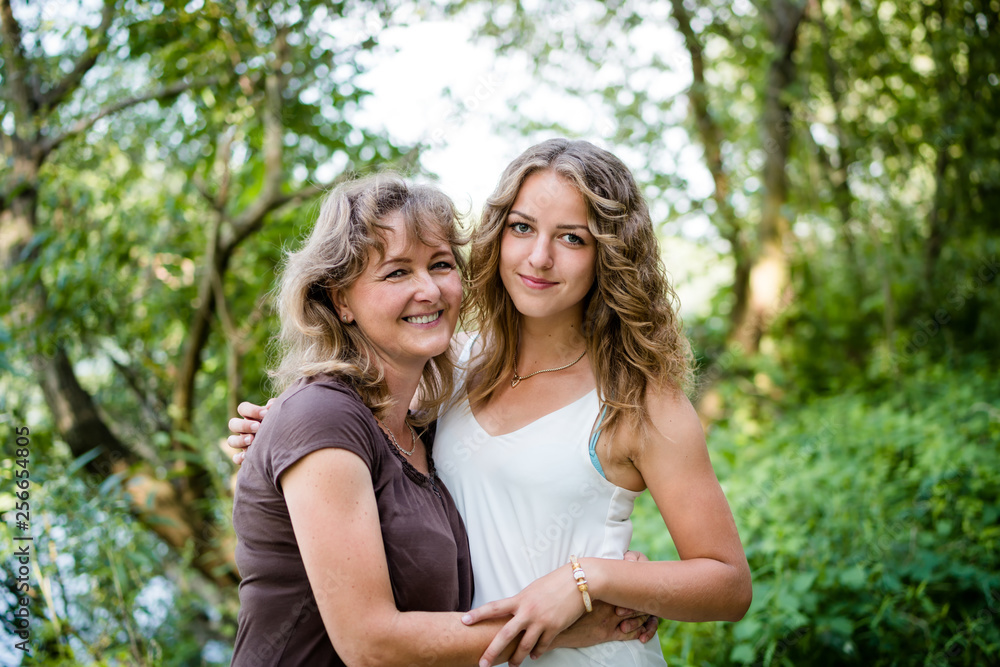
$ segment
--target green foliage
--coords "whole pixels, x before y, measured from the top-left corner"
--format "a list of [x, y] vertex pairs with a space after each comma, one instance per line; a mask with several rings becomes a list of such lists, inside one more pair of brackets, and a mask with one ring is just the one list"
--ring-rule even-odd
[[[238, 603], [234, 596], [221, 597], [191, 570], [192, 553], [176, 556], [131, 515], [121, 473], [99, 481], [83, 473], [84, 460], [72, 461], [63, 447], [51, 442], [52, 433], [42, 427], [32, 429], [32, 453], [28, 466], [31, 476], [31, 571], [30, 578], [31, 652], [20, 664], [57, 666], [133, 664], [151, 666], [228, 664]], [[0, 593], [0, 609], [7, 629], [18, 603], [12, 589], [17, 566], [12, 531], [5, 531], [0, 541], [4, 587]], [[4, 493], [0, 493], [0, 508], [5, 514], [13, 508], [12, 483], [13, 460], [0, 458]], [[13, 635], [3, 634], [5, 652], [13, 647]]]
[[[930, 666], [987, 664], [1000, 652], [1000, 527], [996, 498], [1000, 496], [1000, 387], [981, 359], [960, 369], [931, 364], [900, 379], [899, 385], [850, 391], [800, 404], [788, 402], [754, 418], [735, 416], [712, 431], [709, 440], [713, 460], [735, 516], [754, 576], [754, 602], [744, 621], [734, 624], [663, 624], [661, 635], [666, 657], [683, 665], [918, 664]], [[635, 544], [656, 557], [677, 557], [648, 497], [638, 509]]]

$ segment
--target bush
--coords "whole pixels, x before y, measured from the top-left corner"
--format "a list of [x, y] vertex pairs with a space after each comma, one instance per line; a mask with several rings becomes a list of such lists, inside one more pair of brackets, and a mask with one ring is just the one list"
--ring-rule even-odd
[[[894, 389], [859, 390], [816, 400], [769, 418], [733, 419], [710, 432], [709, 444], [717, 472], [729, 498], [754, 576], [754, 602], [745, 619], [738, 624], [661, 623], [661, 641], [671, 665], [830, 665], [976, 665], [994, 662], [1000, 652], [1000, 521], [1000, 385], [984, 363], [980, 369], [957, 371], [934, 367], [917, 371]], [[658, 558], [677, 557], [655, 508], [647, 495], [637, 506], [635, 546]]]

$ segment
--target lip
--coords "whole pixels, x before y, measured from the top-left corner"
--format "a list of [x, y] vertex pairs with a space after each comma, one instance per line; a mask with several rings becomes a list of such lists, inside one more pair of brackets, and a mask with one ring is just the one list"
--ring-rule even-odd
[[444, 311], [443, 309], [441, 310], [433, 311], [429, 313], [404, 316], [402, 319], [412, 325], [422, 327], [431, 327], [437, 325], [442, 319]]
[[557, 284], [556, 282], [550, 281], [540, 278], [524, 274], [517, 274], [526, 286], [533, 289], [545, 289], [553, 286]]

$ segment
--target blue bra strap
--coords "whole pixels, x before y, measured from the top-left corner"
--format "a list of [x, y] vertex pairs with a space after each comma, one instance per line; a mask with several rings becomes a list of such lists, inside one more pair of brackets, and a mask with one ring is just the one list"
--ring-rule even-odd
[[602, 425], [607, 411], [607, 405], [605, 405], [602, 410], [598, 422], [597, 427], [590, 440], [589, 447], [589, 453], [591, 461], [596, 470], [606, 479], [606, 475], [604, 472], [596, 452], [596, 445], [602, 429]]

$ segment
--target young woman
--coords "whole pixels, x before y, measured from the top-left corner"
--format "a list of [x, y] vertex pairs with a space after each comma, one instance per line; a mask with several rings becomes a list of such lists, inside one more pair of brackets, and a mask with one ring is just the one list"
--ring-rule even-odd
[[[631, 642], [605, 644], [585, 649], [550, 649], [559, 629], [586, 615], [587, 597], [681, 621], [739, 620], [748, 608], [752, 594], [749, 569], [728, 504], [714, 474], [697, 415], [682, 391], [689, 377], [689, 351], [673, 306], [674, 294], [666, 279], [648, 209], [629, 170], [615, 156], [586, 142], [558, 139], [534, 145], [507, 167], [474, 235], [468, 270], [472, 336], [460, 347], [464, 376], [458, 401], [439, 418], [434, 461], [467, 524], [476, 585], [473, 611], [462, 620], [470, 624], [511, 616], [482, 656], [482, 666], [494, 661], [504, 647], [521, 635], [510, 664], [545, 653], [539, 665], [663, 665], [658, 646]], [[678, 562], [632, 562], [621, 559], [631, 537], [630, 516], [635, 498], [648, 487], [681, 556]], [[230, 428], [245, 434], [248, 424], [237, 419]], [[256, 406], [244, 406], [244, 416], [259, 416]]]
[[[730, 510], [713, 471], [697, 415], [682, 391], [689, 376], [689, 350], [673, 306], [674, 294], [666, 278], [648, 209], [628, 168], [613, 155], [586, 142], [559, 139], [531, 147], [506, 168], [473, 236], [466, 295], [475, 334], [460, 361], [468, 359], [464, 399], [439, 418], [436, 463], [468, 525], [477, 587], [470, 621], [514, 614], [483, 656], [487, 661], [523, 630], [515, 661], [526, 651], [545, 649], [554, 635], [531, 619], [531, 594], [543, 589], [552, 615], [569, 624], [581, 614], [580, 593], [573, 588], [569, 556], [578, 556], [593, 598], [678, 621], [739, 620], [751, 599], [750, 573]], [[627, 562], [620, 559], [631, 538], [630, 516], [635, 498], [648, 487], [682, 559], [674, 562]], [[547, 665], [662, 664], [662, 658], [635, 642], [552, 652]]]
[[[453, 369], [448, 350], [459, 315], [462, 294], [454, 210], [448, 197], [431, 188], [409, 185], [395, 177], [383, 175], [344, 185], [329, 194], [305, 247], [289, 256], [279, 290], [282, 356], [276, 375], [285, 388], [273, 407], [239, 473], [233, 518], [239, 541], [236, 556], [241, 575], [239, 623], [233, 665], [393, 664], [468, 665], [478, 658], [505, 621], [467, 627], [460, 619], [471, 603], [473, 585], [467, 537], [451, 496], [438, 480], [430, 456], [432, 429], [424, 430], [453, 389]], [[623, 637], [612, 611], [602, 609], [602, 621], [584, 623], [559, 638], [568, 645]], [[407, 413], [419, 386], [422, 410]], [[632, 638], [645, 618], [634, 619]]]

